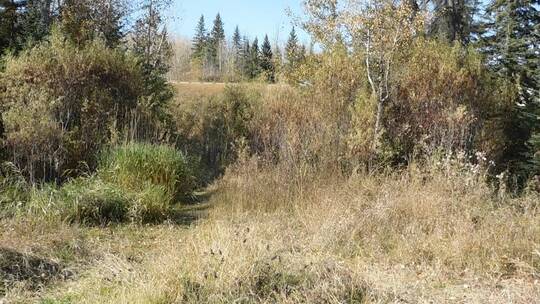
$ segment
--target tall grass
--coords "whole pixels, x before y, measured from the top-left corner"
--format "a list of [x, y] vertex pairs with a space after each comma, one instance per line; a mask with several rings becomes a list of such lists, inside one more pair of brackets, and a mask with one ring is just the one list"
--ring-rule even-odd
[[0, 164], [0, 217], [7, 215], [12, 215], [15, 210], [26, 203], [29, 198], [29, 186], [21, 173], [16, 166], [10, 163], [5, 162]]
[[[539, 196], [531, 194], [519, 199], [494, 197], [479, 174], [465, 171], [458, 167], [413, 166], [404, 172], [373, 175], [321, 177], [316, 174], [298, 179], [280, 167], [268, 166], [252, 160], [243, 162], [227, 172], [218, 185], [220, 190], [212, 199], [214, 206], [207, 220], [183, 234], [167, 226], [142, 261], [134, 265], [123, 260], [113, 259], [91, 271], [84, 279], [69, 285], [69, 291], [61, 295], [79, 303], [301, 303], [453, 303], [452, 298], [463, 299], [462, 303], [534, 303], [540, 294], [534, 281], [540, 273], [540, 214], [538, 206]], [[115, 268], [115, 278], [109, 281], [106, 269]]]
[[78, 223], [88, 225], [103, 225], [128, 221], [145, 223], [150, 222], [158, 222], [167, 219], [173, 206], [190, 196], [196, 185], [196, 181], [193, 176], [194, 164], [188, 162], [184, 155], [171, 147], [133, 143], [111, 149], [103, 153], [102, 160], [97, 172], [91, 176], [74, 179], [60, 186], [52, 185], [44, 185], [39, 189], [33, 189], [27, 203], [19, 208], [18, 215], [30, 215], [36, 218], [53, 221], [64, 221], [70, 223]]
[[187, 197], [192, 192], [196, 185], [195, 174], [195, 169], [196, 165], [193, 160], [188, 160], [184, 154], [171, 147], [163, 145], [156, 145], [137, 143], [131, 143], [120, 147], [114, 148], [104, 153], [98, 172], [99, 177], [106, 181], [114, 184], [128, 191], [138, 191], [142, 188], [150, 186], [160, 186], [170, 196], [177, 198]]

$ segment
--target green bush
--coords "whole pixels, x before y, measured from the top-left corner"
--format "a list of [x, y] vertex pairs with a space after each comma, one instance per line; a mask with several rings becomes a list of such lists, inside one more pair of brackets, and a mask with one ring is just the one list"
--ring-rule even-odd
[[163, 186], [148, 184], [138, 192], [133, 195], [129, 213], [131, 220], [142, 223], [152, 223], [161, 221], [169, 216], [170, 209], [175, 200], [168, 191]]
[[54, 220], [60, 220], [72, 223], [79, 223], [89, 225], [102, 225], [110, 223], [127, 221], [129, 213], [130, 200], [128, 195], [113, 185], [108, 184], [96, 178], [79, 178], [69, 182], [61, 187], [46, 185], [42, 189], [34, 191], [26, 212], [31, 215], [41, 219]]

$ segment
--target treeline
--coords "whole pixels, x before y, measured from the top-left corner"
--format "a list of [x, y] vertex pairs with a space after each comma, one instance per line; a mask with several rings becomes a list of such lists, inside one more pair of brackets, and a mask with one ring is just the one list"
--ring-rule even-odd
[[230, 40], [227, 39], [224, 29], [224, 24], [219, 13], [215, 17], [211, 31], [207, 30], [204, 16], [200, 17], [192, 43], [191, 64], [197, 78], [206, 81], [225, 81], [260, 80], [272, 83], [276, 81], [276, 75], [290, 71], [299, 66], [306, 58], [306, 47], [300, 43], [294, 27], [290, 33], [284, 50], [281, 50], [277, 43], [272, 45], [266, 34], [261, 44], [256, 36], [252, 41], [247, 36], [243, 36], [237, 26]]

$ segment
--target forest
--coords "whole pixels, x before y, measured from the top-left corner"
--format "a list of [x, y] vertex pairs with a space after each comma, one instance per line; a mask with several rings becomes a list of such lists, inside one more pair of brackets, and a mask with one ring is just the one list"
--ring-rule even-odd
[[[301, 0], [302, 12], [283, 12], [292, 25], [286, 37], [254, 36], [240, 32], [243, 20], [233, 20], [218, 11], [212, 21], [198, 11], [193, 37], [180, 37], [170, 30], [170, 17], [173, 0], [0, 0], [0, 304], [142, 303], [540, 303], [540, 0]], [[301, 41], [300, 32], [308, 34], [310, 41]], [[235, 25], [235, 30], [228, 34], [225, 24]]]

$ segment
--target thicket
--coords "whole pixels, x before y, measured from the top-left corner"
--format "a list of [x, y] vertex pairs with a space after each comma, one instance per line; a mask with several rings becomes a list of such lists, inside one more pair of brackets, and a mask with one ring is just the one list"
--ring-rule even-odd
[[95, 41], [81, 48], [65, 39], [60, 33], [54, 33], [48, 41], [22, 53], [16, 57], [7, 57], [6, 68], [0, 80], [0, 102], [4, 127], [5, 145], [10, 153], [10, 158], [14, 164], [27, 174], [32, 181], [61, 179], [63, 174], [69, 170], [82, 169], [81, 164], [85, 164], [91, 168], [95, 168], [98, 152], [117, 138], [120, 131], [128, 128], [138, 106], [138, 101], [143, 95], [142, 87], [143, 81], [136, 57], [117, 50], [107, 48], [103, 42]]
[[[0, 72], [0, 158], [2, 164], [0, 198], [3, 215], [29, 214], [72, 222], [103, 224], [128, 220], [143, 222], [165, 220], [173, 203], [189, 198], [197, 183], [194, 177], [196, 163], [165, 143], [172, 143], [170, 132], [172, 124], [166, 108], [173, 96], [173, 90], [166, 80], [170, 48], [161, 12], [167, 7], [166, 1], [141, 1], [141, 7], [128, 38], [129, 10], [122, 1], [64, 1], [54, 5], [36, 2], [16, 2], [18, 10], [0, 3], [0, 14], [4, 16], [9, 13], [12, 23], [0, 21], [0, 29], [11, 29], [18, 39], [10, 40], [0, 47], [5, 54]], [[38, 24], [43, 35], [26, 44], [26, 31], [39, 31], [18, 22], [34, 17], [36, 22], [46, 18], [48, 22]]]

